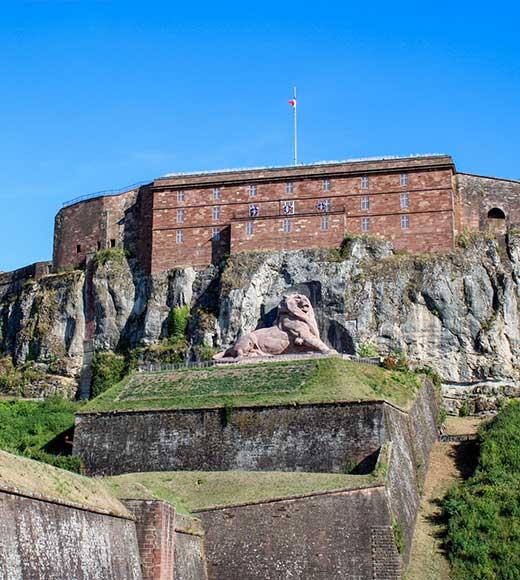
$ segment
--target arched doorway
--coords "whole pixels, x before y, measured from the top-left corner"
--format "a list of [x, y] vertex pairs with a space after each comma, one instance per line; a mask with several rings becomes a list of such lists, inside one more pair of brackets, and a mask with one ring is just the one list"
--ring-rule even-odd
[[488, 219], [488, 226], [489, 230], [498, 234], [506, 234], [506, 216], [503, 210], [499, 208], [493, 208], [488, 211], [487, 217]]

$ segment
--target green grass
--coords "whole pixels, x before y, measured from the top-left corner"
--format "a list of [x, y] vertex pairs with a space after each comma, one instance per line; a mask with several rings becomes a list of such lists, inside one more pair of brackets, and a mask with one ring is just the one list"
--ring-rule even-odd
[[264, 501], [331, 490], [364, 487], [379, 483], [378, 478], [370, 475], [346, 475], [342, 474], [267, 472], [245, 472], [237, 471], [219, 472], [179, 471], [177, 472], [161, 472], [135, 473], [103, 478], [104, 482], [115, 495], [122, 499], [160, 499], [172, 504], [182, 513], [188, 514], [193, 511], [212, 507]]
[[482, 427], [479, 434], [481, 443], [479, 462], [474, 476], [452, 488], [444, 502], [444, 509], [448, 519], [448, 533], [447, 544], [453, 580], [473, 579], [515, 580], [520, 577], [520, 402], [512, 402], [491, 422]]
[[47, 498], [69, 502], [104, 511], [129, 517], [126, 509], [111, 493], [101, 480], [82, 476], [16, 455], [0, 451], [0, 484], [4, 487], [14, 488], [23, 493], [36, 494]]
[[80, 404], [58, 398], [50, 398], [43, 401], [32, 401], [0, 399], [0, 449], [20, 454], [60, 467], [74, 471], [79, 471], [79, 458], [70, 456], [70, 448], [65, 446], [59, 436], [74, 426], [74, 413], [80, 408]]
[[326, 359], [262, 363], [227, 367], [216, 367], [156, 373], [135, 373], [87, 404], [82, 411], [89, 412], [100, 412], [118, 410], [163, 409], [222, 407], [309, 403], [364, 400], [387, 400], [405, 408], [414, 398], [421, 383], [419, 377], [412, 372], [391, 371], [372, 365], [353, 363], [337, 357], [331, 357]]

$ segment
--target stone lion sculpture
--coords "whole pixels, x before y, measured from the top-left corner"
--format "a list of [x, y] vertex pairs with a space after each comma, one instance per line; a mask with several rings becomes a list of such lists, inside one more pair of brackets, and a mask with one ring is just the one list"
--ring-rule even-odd
[[278, 307], [277, 317], [274, 326], [256, 330], [240, 337], [235, 344], [226, 350], [215, 355], [214, 359], [262, 356], [270, 356], [293, 353], [317, 352], [326, 354], [336, 352], [321, 341], [312, 305], [307, 297], [301, 294], [290, 294], [283, 297]]

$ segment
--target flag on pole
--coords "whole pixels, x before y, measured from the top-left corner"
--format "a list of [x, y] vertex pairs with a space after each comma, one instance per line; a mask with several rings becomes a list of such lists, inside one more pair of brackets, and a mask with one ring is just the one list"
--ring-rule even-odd
[[297, 105], [296, 99], [292, 99], [288, 101], [288, 104], [294, 108], [296, 107], [296, 103]]

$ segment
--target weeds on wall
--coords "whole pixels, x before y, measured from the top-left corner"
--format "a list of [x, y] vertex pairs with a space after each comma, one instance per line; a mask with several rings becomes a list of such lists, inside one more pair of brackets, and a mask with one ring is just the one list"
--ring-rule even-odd
[[128, 251], [121, 247], [116, 247], [114, 248], [108, 248], [97, 251], [94, 256], [93, 260], [96, 265], [103, 266], [110, 262], [124, 262], [128, 259], [129, 255]]

